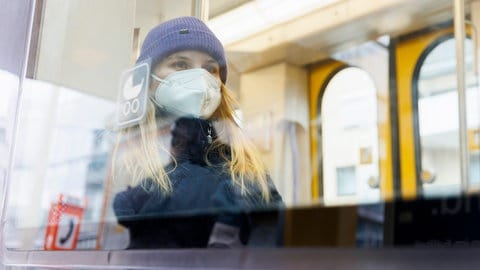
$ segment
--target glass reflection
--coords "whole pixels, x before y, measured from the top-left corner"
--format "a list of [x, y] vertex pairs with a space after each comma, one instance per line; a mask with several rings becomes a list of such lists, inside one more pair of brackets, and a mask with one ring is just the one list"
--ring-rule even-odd
[[[145, 38], [147, 31], [165, 15], [156, 1], [125, 0], [122, 6], [115, 1], [83, 1], [73, 3], [46, 1], [39, 48], [37, 81], [27, 80], [20, 118], [18, 155], [13, 173], [7, 230], [7, 247], [14, 249], [95, 249], [272, 246], [381, 246], [391, 224], [401, 228], [385, 210], [381, 200], [390, 200], [400, 190], [403, 179], [394, 179], [401, 185], [387, 187], [392, 196], [379, 195], [390, 166], [398, 166], [390, 161], [390, 126], [386, 124], [390, 117], [387, 47], [380, 53], [370, 46], [364, 55], [352, 55], [355, 60], [367, 62], [371, 70], [353, 61], [339, 60], [361, 68], [345, 68], [329, 81], [319, 112], [309, 107], [317, 95], [309, 95], [310, 67], [323, 64], [330, 51], [323, 52], [326, 40], [339, 46], [336, 51], [360, 42], [344, 43], [344, 35], [338, 35], [335, 21], [331, 27], [309, 23], [310, 19], [326, 18], [319, 8], [308, 17], [283, 22], [258, 37], [266, 37], [271, 33], [296, 33], [309, 29], [311, 36], [295, 40], [293, 35], [285, 39], [267, 38], [265, 44], [256, 44], [257, 36], [229, 49], [230, 73], [237, 73], [231, 91], [227, 85], [227, 67], [222, 44], [200, 23], [187, 18], [164, 22], [178, 39], [167, 36], [157, 27]], [[133, 73], [126, 93], [120, 93], [124, 88], [115, 86], [121, 70], [144, 64], [148, 69], [145, 74]], [[398, 223], [419, 222], [424, 213], [416, 217], [407, 210], [398, 212]], [[120, 126], [118, 113], [140, 112], [131, 123]], [[321, 123], [320, 146], [311, 144], [310, 130]], [[318, 169], [312, 157], [318, 147], [322, 160]], [[478, 170], [472, 173], [472, 186], [480, 184]], [[472, 126], [472, 142], [478, 141], [478, 126]], [[115, 101], [115, 94], [121, 94], [129, 104]], [[322, 178], [321, 188], [312, 184], [314, 177]], [[471, 162], [479, 164], [478, 154], [472, 155]], [[425, 179], [435, 179], [436, 173], [423, 175]], [[140, 40], [145, 40], [142, 50], [137, 52]], [[58, 25], [66, 26], [64, 33], [58, 29]], [[146, 100], [140, 106], [139, 94]], [[426, 102], [420, 101], [423, 113]], [[314, 193], [320, 188], [321, 198]], [[84, 13], [92, 17], [86, 22]], [[361, 16], [375, 20], [379, 17]], [[64, 23], [53, 21], [60, 17]], [[283, 201], [291, 208], [285, 210]]]
[[[455, 39], [450, 38], [435, 46], [428, 54], [421, 66], [418, 84], [418, 104], [419, 128], [421, 147], [421, 170], [420, 177], [423, 184], [423, 193], [427, 197], [460, 195], [462, 190], [460, 182], [459, 142], [458, 131], [458, 108], [456, 82], [455, 57]], [[471, 170], [469, 186], [466, 190], [471, 191], [478, 188], [478, 153], [475, 149], [473, 136], [479, 126], [478, 111], [478, 91], [475, 78], [471, 73], [473, 65], [473, 42], [468, 38], [465, 42], [465, 49], [467, 72], [466, 76], [467, 82], [466, 86], [467, 104], [467, 124], [471, 138], [470, 155]]]
[[[7, 184], [7, 173], [8, 171], [12, 146], [12, 134], [13, 128], [15, 107], [17, 103], [17, 99], [19, 83], [19, 78], [12, 73], [2, 69], [0, 69], [0, 83], [1, 87], [0, 96], [0, 195], [0, 211], [4, 210], [4, 204], [6, 203], [4, 195], [8, 191], [6, 190]], [[7, 245], [9, 244], [18, 242], [15, 236], [10, 234], [3, 234], [3, 240]], [[8, 222], [12, 221], [11, 216], [4, 216], [6, 213], [0, 213], [3, 218]]]
[[[335, 74], [326, 87], [322, 102], [321, 112], [322, 134], [322, 150], [323, 172], [324, 200], [327, 205], [369, 203], [380, 201], [380, 193], [378, 188], [379, 176], [378, 140], [376, 87], [370, 75], [362, 69], [354, 67], [348, 67]], [[356, 86], [351, 86], [354, 81]]]
[[10, 221], [7, 225], [8, 234], [17, 240], [7, 244], [8, 248], [36, 249], [43, 248], [44, 244], [46, 227], [49, 223], [48, 215], [52, 208], [52, 203], [56, 203], [60, 195], [87, 201], [82, 213], [83, 217], [81, 229], [78, 233], [78, 247], [94, 248], [98, 230], [98, 221], [101, 216], [105, 180], [107, 176], [109, 156], [113, 137], [111, 133], [105, 131], [105, 125], [111, 115], [115, 104], [110, 101], [44, 82], [26, 79], [24, 85], [17, 137], [16, 155], [11, 176], [10, 191], [15, 196], [10, 196], [8, 214]]
[[[234, 247], [246, 245], [252, 228], [248, 211], [276, 207], [282, 205], [282, 200], [269, 176], [258, 151], [242, 132], [235, 120], [236, 102], [230, 90], [225, 87], [227, 69], [223, 46], [203, 22], [193, 17], [181, 17], [164, 22], [150, 31], [143, 44], [137, 64], [148, 63], [151, 68], [148, 90], [140, 85], [149, 81], [142, 78], [131, 87], [148, 91], [146, 118], [136, 124], [119, 130], [119, 141], [114, 159], [115, 165], [113, 181], [118, 173], [123, 178], [127, 177], [128, 188], [115, 195], [113, 207], [120, 224], [129, 229], [130, 239], [129, 248], [200, 247]], [[131, 111], [117, 110], [124, 115]], [[134, 80], [125, 80], [129, 83]]]

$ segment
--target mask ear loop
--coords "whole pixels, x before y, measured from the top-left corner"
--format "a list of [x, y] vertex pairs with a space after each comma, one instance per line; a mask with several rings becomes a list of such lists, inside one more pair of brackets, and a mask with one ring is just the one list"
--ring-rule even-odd
[[150, 76], [157, 81], [161, 83], [165, 83], [167, 81], [162, 79], [156, 75], [152, 73], [151, 72]]
[[[155, 92], [150, 92], [148, 96], [153, 103], [160, 108], [164, 109], [164, 106], [160, 104], [156, 101], [155, 94]], [[162, 79], [155, 75], [156, 74], [151, 73], [150, 76], [156, 81], [160, 83], [168, 83], [168, 81]]]

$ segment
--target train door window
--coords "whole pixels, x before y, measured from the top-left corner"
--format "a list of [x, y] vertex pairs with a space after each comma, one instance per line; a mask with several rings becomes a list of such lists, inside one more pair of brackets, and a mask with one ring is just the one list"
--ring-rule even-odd
[[[100, 238], [103, 223], [115, 224], [112, 215], [105, 214], [104, 199], [109, 193], [107, 182], [114, 135], [113, 127], [119, 77], [122, 71], [132, 66], [132, 39], [134, 24], [134, 2], [129, 0], [85, 1], [37, 1], [35, 13], [41, 23], [33, 25], [33, 29], [38, 35], [33, 39], [30, 54], [32, 62], [28, 66], [29, 72], [24, 80], [18, 113], [18, 127], [15, 137], [15, 156], [10, 174], [5, 243], [7, 249], [20, 250], [93, 249], [101, 247]], [[123, 248], [122, 243], [117, 241], [111, 248]]]
[[353, 195], [357, 194], [356, 193], [356, 185], [355, 180], [356, 178], [355, 173], [355, 169], [354, 165], [349, 167], [341, 168], [337, 168], [336, 175], [337, 173], [337, 192], [338, 196]]
[[[417, 88], [418, 120], [418, 127], [421, 161], [420, 178], [423, 188], [424, 197], [459, 195], [461, 190], [459, 151], [458, 110], [456, 76], [455, 40], [451, 37], [435, 44], [426, 50], [424, 60], [419, 62], [419, 68]], [[475, 134], [479, 127], [478, 94], [475, 78], [472, 74], [473, 56], [473, 45], [471, 40], [467, 39], [465, 43], [466, 67], [467, 123], [471, 139], [470, 148], [471, 156], [470, 160], [471, 164], [470, 180], [468, 184], [471, 188], [478, 187], [478, 174], [474, 171], [478, 166], [478, 160], [475, 143]]]
[[375, 202], [379, 200], [379, 191], [378, 186], [371, 185], [372, 179], [378, 179], [379, 175], [377, 112], [377, 100], [375, 83], [367, 72], [357, 67], [347, 67], [337, 72], [330, 80], [326, 86], [321, 106], [322, 140], [323, 182], [324, 198], [325, 204], [343, 204]]

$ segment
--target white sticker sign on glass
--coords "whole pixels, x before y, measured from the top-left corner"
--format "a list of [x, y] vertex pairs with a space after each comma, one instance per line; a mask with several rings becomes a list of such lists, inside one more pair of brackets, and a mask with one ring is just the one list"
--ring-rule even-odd
[[148, 95], [148, 91], [150, 68], [146, 62], [142, 64], [138, 65], [131, 69], [125, 71], [120, 78], [119, 91], [117, 100], [116, 123], [116, 128], [123, 128], [135, 125], [142, 121], [146, 113], [146, 106]]

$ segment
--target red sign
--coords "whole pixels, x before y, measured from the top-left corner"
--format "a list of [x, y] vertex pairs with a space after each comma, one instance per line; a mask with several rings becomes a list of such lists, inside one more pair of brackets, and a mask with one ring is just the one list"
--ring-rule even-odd
[[82, 200], [60, 194], [58, 202], [52, 204], [49, 213], [44, 245], [44, 250], [71, 250], [75, 249], [77, 244], [81, 221], [83, 216], [84, 209], [86, 204], [85, 200]]

